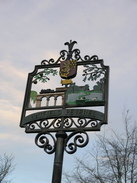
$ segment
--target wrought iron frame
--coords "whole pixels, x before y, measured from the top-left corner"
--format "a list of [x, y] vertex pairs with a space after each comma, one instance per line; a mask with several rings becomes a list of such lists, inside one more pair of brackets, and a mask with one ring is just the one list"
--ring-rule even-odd
[[[64, 50], [60, 51], [60, 57], [56, 60], [52, 59], [48, 60], [42, 60], [41, 65], [36, 65], [34, 71], [28, 74], [28, 79], [27, 83], [26, 90], [21, 118], [20, 127], [25, 128], [25, 133], [37, 133], [35, 140], [36, 145], [41, 148], [43, 148], [46, 153], [51, 154], [56, 152], [56, 156], [61, 153], [63, 157], [64, 150], [70, 154], [75, 153], [78, 147], [83, 147], [87, 145], [89, 141], [88, 131], [99, 131], [102, 124], [107, 124], [108, 108], [108, 94], [109, 72], [109, 66], [105, 66], [102, 59], [99, 59], [97, 55], [90, 56], [88, 55], [84, 56], [84, 58], [81, 57], [79, 49], [73, 49], [74, 45], [78, 42], [74, 41], [64, 43], [68, 47], [68, 51]], [[104, 103], [93, 102], [93, 106], [104, 106], [104, 114], [98, 111], [83, 109], [74, 109], [78, 106], [68, 106], [64, 105], [58, 106], [46, 106], [42, 107], [28, 108], [28, 103], [30, 95], [31, 86], [33, 78], [37, 73], [39, 69], [54, 68], [59, 68], [61, 62], [67, 60], [71, 60], [69, 59], [77, 60], [77, 66], [86, 65], [93, 65], [100, 64], [101, 67], [104, 74], [105, 81], [104, 82], [105, 90]], [[61, 173], [57, 172], [60, 174], [60, 178], [58, 180], [54, 178], [57, 173], [54, 173], [57, 171], [56, 162], [56, 158], [55, 157], [54, 169], [53, 178], [53, 182], [59, 183], [61, 179]], [[30, 110], [34, 111], [37, 110], [46, 110], [42, 112], [38, 112], [33, 115], [26, 116], [26, 112]], [[60, 159], [60, 170], [61, 171], [63, 159]], [[61, 142], [61, 152], [59, 152], [58, 147]], [[50, 112], [56, 108], [56, 112]], [[84, 105], [79, 107], [84, 108]], [[92, 107], [91, 105], [88, 107]]]

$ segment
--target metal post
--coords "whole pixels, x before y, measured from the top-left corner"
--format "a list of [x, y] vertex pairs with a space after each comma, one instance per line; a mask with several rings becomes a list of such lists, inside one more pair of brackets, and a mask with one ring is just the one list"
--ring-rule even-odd
[[64, 132], [62, 131], [58, 131], [60, 132], [57, 132], [56, 136], [57, 140], [56, 145], [55, 155], [54, 162], [53, 172], [52, 179], [52, 183], [61, 183], [62, 171], [63, 160], [64, 152], [64, 147], [65, 139], [67, 136], [68, 135]]

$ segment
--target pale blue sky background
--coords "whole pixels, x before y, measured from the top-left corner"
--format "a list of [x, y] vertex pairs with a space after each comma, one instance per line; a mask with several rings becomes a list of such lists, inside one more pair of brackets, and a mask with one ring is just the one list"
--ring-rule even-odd
[[[34, 70], [34, 65], [39, 65], [42, 59], [58, 58], [60, 50], [64, 49], [64, 43], [71, 39], [78, 42], [76, 47], [80, 49], [83, 56], [87, 54], [91, 56], [95, 54], [99, 56], [100, 59], [104, 59], [105, 65], [110, 65], [109, 116], [109, 123], [107, 127], [117, 130], [122, 130], [122, 112], [125, 105], [129, 109], [134, 119], [137, 119], [137, 53], [137, 1], [135, 0], [77, 0], [16, 0], [0, 0], [0, 155], [6, 152], [8, 154], [14, 154], [15, 158], [16, 169], [11, 176], [13, 178], [13, 183], [47, 183], [51, 182], [53, 161], [55, 155], [48, 155], [41, 149], [36, 146], [34, 142], [35, 134], [26, 134], [23, 129], [19, 128], [19, 124], [28, 73]], [[65, 153], [64, 165], [64, 169], [72, 169], [73, 163], [73, 156]], [[90, 136], [90, 144], [84, 148], [78, 150], [75, 156], [79, 156], [83, 154], [85, 150], [90, 148], [94, 138], [94, 132]], [[101, 134], [104, 129], [103, 127]]]

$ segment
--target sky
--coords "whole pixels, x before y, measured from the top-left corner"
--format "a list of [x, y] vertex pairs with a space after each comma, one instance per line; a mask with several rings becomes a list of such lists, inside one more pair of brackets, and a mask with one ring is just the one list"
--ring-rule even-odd
[[[8, 155], [13, 154], [15, 158], [14, 161], [16, 168], [9, 178], [11, 178], [13, 183], [27, 183], [34, 182], [47, 183], [51, 182], [54, 154], [49, 155], [35, 145], [34, 139], [36, 134], [26, 134], [23, 128], [19, 127], [20, 120], [26, 85], [28, 73], [32, 72], [35, 65], [39, 65], [43, 59], [58, 58], [61, 50], [66, 48], [63, 44], [71, 40], [77, 41], [76, 47], [81, 50], [81, 55], [98, 55], [99, 58], [104, 60], [104, 64], [110, 66], [109, 95], [109, 112], [108, 125], [104, 128], [110, 128], [116, 130], [122, 130], [122, 112], [125, 107], [130, 110], [131, 115], [136, 121], [137, 117], [137, 96], [136, 98], [137, 85], [137, 23], [136, 19], [137, 15], [137, 0], [84, 0], [73, 0], [68, 1], [64, 0], [12, 0], [0, 0], [0, 88], [0, 155], [7, 153]], [[72, 169], [74, 161], [74, 156], [81, 156], [85, 151], [91, 147], [95, 135], [92, 131], [90, 134], [90, 142], [85, 148], [79, 149], [73, 156], [65, 152], [64, 157], [64, 170]], [[99, 133], [103, 133], [103, 129]]]

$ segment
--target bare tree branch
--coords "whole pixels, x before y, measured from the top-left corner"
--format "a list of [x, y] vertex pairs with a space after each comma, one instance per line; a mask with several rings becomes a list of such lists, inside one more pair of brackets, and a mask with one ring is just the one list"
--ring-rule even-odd
[[7, 178], [12, 171], [14, 170], [15, 166], [14, 167], [13, 162], [14, 158], [13, 155], [7, 156], [9, 155], [4, 154], [4, 155], [0, 157], [0, 183], [7, 183], [12, 181], [8, 180], [7, 179]]
[[137, 182], [137, 126], [131, 121], [131, 117], [129, 115], [129, 111], [125, 112], [124, 121], [125, 129], [124, 133], [120, 134], [112, 130], [111, 131], [111, 136], [108, 137], [100, 135], [97, 136], [97, 140], [95, 146], [88, 154], [89, 156], [85, 159], [80, 159], [76, 158], [76, 164], [75, 168], [72, 172], [68, 172], [64, 175], [66, 183], [121, 183], [133, 183]]

